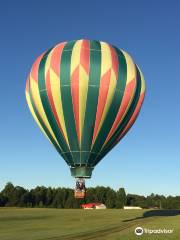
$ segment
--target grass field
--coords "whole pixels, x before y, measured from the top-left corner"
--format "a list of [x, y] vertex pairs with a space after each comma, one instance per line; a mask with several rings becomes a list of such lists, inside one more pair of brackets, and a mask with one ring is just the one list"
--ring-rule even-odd
[[[77, 240], [113, 240], [154, 239], [172, 239], [176, 240], [180, 239], [180, 212], [163, 212], [152, 210], [109, 210], [111, 209], [103, 210], [76, 210], [46, 209], [34, 209], [12, 208], [0, 208], [0, 240]], [[165, 228], [174, 230], [172, 234], [144, 234], [140, 236], [135, 236], [134, 229], [138, 226], [145, 228], [154, 229]], [[168, 215], [166, 216], [160, 216], [162, 215]]]

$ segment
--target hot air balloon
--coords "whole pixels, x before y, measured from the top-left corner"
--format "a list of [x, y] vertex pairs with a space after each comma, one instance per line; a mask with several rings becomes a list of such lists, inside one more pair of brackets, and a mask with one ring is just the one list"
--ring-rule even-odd
[[62, 42], [42, 54], [37, 58], [32, 67], [26, 83], [26, 99], [31, 112], [35, 120], [43, 132], [69, 166], [71, 171], [71, 175], [77, 179], [75, 191], [75, 197], [80, 198], [85, 198], [85, 178], [90, 178], [94, 168], [113, 147], [119, 142], [132, 126], [137, 117], [144, 99], [145, 91], [145, 82], [141, 71], [131, 58], [125, 51], [121, 50], [116, 47], [105, 42], [84, 39], [75, 41]]

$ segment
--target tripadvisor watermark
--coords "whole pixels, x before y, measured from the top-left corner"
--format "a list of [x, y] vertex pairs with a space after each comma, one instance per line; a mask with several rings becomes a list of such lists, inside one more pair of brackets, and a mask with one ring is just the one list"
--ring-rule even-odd
[[135, 234], [139, 236], [145, 234], [172, 234], [174, 230], [175, 229], [167, 229], [163, 228], [153, 229], [148, 228], [136, 227], [135, 230]]

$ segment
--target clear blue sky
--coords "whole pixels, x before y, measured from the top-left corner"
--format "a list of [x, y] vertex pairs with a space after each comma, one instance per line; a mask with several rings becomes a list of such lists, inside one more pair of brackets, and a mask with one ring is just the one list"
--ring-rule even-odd
[[36, 125], [27, 106], [24, 93], [26, 78], [35, 58], [45, 50], [61, 41], [85, 38], [106, 41], [115, 45], [127, 51], [141, 68], [145, 77], [147, 90], [145, 100], [139, 117], [131, 130], [116, 148], [112, 150], [94, 170], [92, 179], [87, 182], [87, 186], [105, 185], [116, 189], [123, 186], [128, 193], [147, 194], [154, 193], [180, 195], [180, 76], [180, 16], [179, 12], [180, 6], [179, 1], [120, 1], [116, 0], [88, 1], [81, 0], [71, 1], [60, 1], [56, 0], [50, 1], [17, 1], [3, 0], [0, 5], [0, 79], [1, 87], [0, 100], [1, 104], [0, 113], [0, 190], [9, 181], [28, 188], [38, 185], [74, 187], [74, 179], [70, 176], [70, 172], [65, 163], [49, 143]]

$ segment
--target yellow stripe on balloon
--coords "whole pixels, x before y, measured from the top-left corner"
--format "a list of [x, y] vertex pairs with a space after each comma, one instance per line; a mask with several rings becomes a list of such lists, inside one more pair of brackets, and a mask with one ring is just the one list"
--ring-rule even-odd
[[52, 50], [48, 55], [47, 60], [46, 58], [45, 69], [45, 78], [47, 75], [47, 73], [50, 68], [51, 58], [52, 54]]
[[79, 116], [80, 132], [80, 143], [81, 145], [82, 130], [83, 130], [85, 114], [86, 106], [87, 97], [88, 87], [89, 76], [88, 75], [82, 66], [80, 64], [79, 73]]
[[35, 103], [36, 108], [40, 115], [40, 116], [42, 119], [44, 123], [49, 131], [51, 135], [58, 145], [60, 147], [56, 138], [52, 130], [45, 113], [44, 110], [41, 100], [39, 91], [38, 84], [31, 76], [30, 74], [30, 87], [34, 103]]
[[137, 65], [137, 67], [140, 73], [141, 79], [141, 90], [140, 95], [146, 91], [144, 90], [146, 90], [144, 77], [141, 71]]
[[121, 50], [126, 60], [127, 70], [127, 77], [126, 86], [131, 80], [135, 79], [136, 75], [136, 67], [132, 59], [129, 54], [128, 55], [125, 51]]
[[71, 73], [69, 74], [73, 75], [72, 74], [77, 67], [78, 65], [79, 67], [80, 61], [80, 56], [81, 50], [82, 40], [78, 40], [74, 45], [72, 50], [71, 61]]
[[38, 125], [41, 130], [44, 134], [51, 144], [52, 144], [51, 140], [49, 138], [42, 127], [35, 113], [31, 102], [29, 93], [26, 91], [25, 95], [26, 95], [27, 104], [28, 104], [30, 111], [34, 119]]
[[53, 100], [56, 110], [58, 117], [63, 133], [65, 137], [65, 139], [70, 149], [68, 138], [66, 129], [65, 124], [63, 111], [62, 104], [61, 96], [60, 85], [60, 80], [56, 73], [54, 72], [52, 68], [50, 68], [50, 81], [51, 89]]
[[108, 44], [104, 42], [100, 42], [101, 46], [101, 77], [110, 69], [112, 65], [111, 54], [110, 48]]

